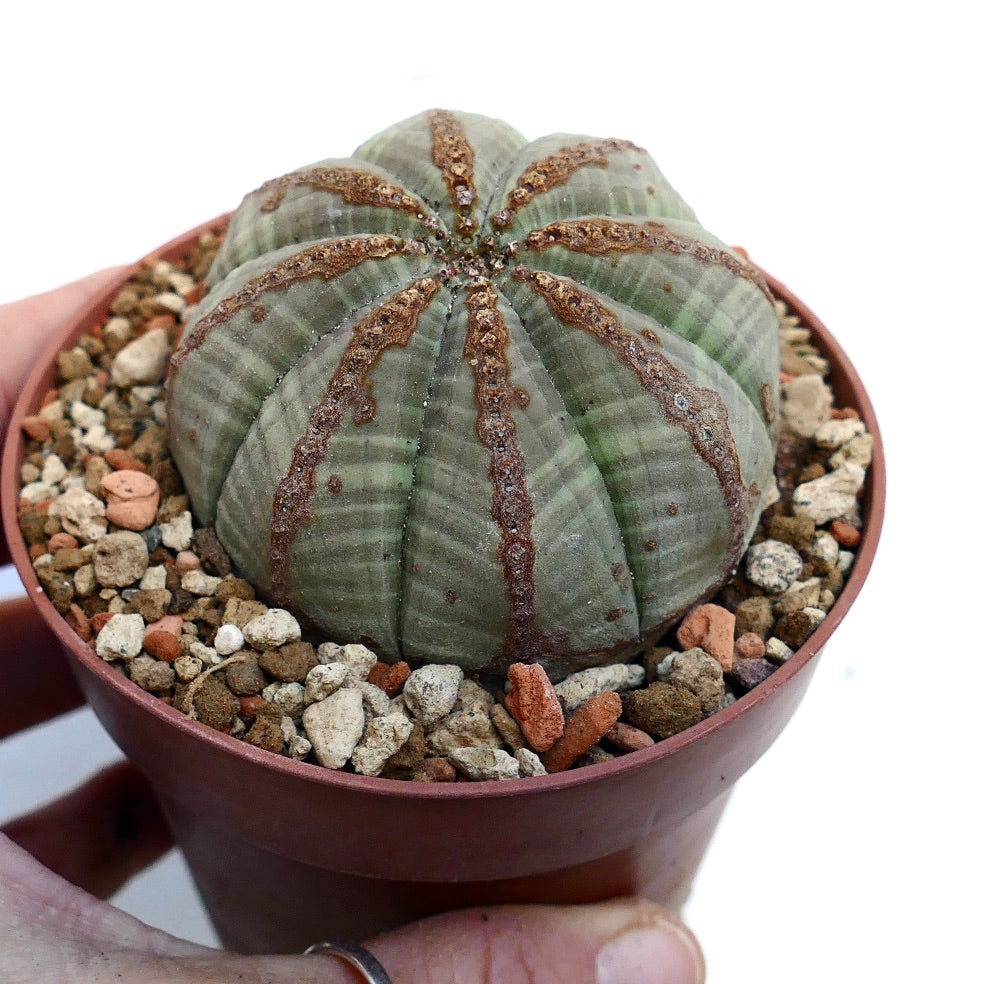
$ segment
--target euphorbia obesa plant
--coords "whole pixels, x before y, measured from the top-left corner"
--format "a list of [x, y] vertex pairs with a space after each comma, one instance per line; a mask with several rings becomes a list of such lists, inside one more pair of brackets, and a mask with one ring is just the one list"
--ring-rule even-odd
[[657, 634], [726, 580], [749, 543], [773, 469], [771, 431], [778, 376], [778, 326], [772, 298], [756, 270], [703, 229], [645, 152], [629, 141], [555, 134], [529, 143], [501, 120], [433, 110], [391, 127], [362, 145], [351, 159], [328, 160], [268, 182], [243, 200], [210, 273], [208, 293], [191, 316], [170, 368], [168, 408], [171, 446], [198, 518], [215, 529], [243, 576], [338, 641], [363, 640], [385, 658], [449, 663], [496, 674], [515, 661], [540, 661], [552, 676], [616, 658]]

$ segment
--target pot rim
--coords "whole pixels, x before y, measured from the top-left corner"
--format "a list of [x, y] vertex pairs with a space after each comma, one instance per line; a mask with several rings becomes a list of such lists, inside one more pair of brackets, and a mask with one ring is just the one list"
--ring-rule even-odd
[[836, 390], [850, 390], [853, 404], [873, 439], [873, 456], [864, 487], [862, 538], [842, 591], [820, 625], [789, 660], [764, 681], [726, 708], [684, 731], [649, 747], [599, 764], [514, 782], [486, 781], [452, 783], [423, 783], [363, 776], [298, 761], [253, 746], [194, 721], [116, 672], [77, 636], [51, 602], [38, 581], [17, 521], [20, 467], [25, 443], [20, 423], [35, 410], [40, 396], [52, 381], [55, 359], [69, 341], [107, 317], [111, 302], [123, 284], [148, 261], [175, 258], [188, 252], [203, 232], [220, 230], [229, 220], [228, 213], [183, 234], [121, 271], [110, 286], [61, 328], [50, 341], [30, 373], [14, 405], [4, 440], [0, 484], [0, 506], [4, 533], [15, 568], [40, 615], [81, 669], [90, 673], [160, 720], [211, 745], [219, 753], [243, 757], [254, 765], [287, 774], [295, 780], [385, 797], [460, 801], [528, 795], [608, 781], [668, 757], [728, 725], [774, 693], [818, 654], [856, 600], [871, 568], [882, 529], [885, 506], [884, 447], [874, 410], [861, 380], [843, 349], [811, 310], [782, 283], [760, 269], [770, 289], [810, 329], [813, 343], [832, 364], [830, 384]]

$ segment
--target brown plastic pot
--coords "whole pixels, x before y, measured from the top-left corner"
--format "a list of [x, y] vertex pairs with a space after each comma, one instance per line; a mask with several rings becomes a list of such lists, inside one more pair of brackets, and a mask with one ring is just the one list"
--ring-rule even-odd
[[[635, 892], [677, 909], [681, 905], [734, 782], [770, 747], [798, 705], [817, 664], [817, 655], [853, 603], [871, 566], [883, 518], [885, 481], [882, 445], [871, 404], [850, 362], [817, 318], [781, 284], [769, 279], [770, 287], [812, 329], [815, 342], [833, 364], [830, 380], [841, 404], [856, 407], [875, 441], [875, 454], [865, 490], [863, 538], [844, 590], [822, 624], [789, 661], [757, 688], [708, 720], [652, 747], [599, 765], [550, 776], [499, 783], [415, 784], [335, 772], [273, 755], [205, 727], [130, 683], [79, 640], [41, 590], [16, 523], [23, 441], [20, 423], [52, 384], [56, 353], [107, 315], [109, 304], [127, 273], [104, 296], [54, 338], [19, 398], [5, 443], [0, 504], [12, 556], [30, 597], [64, 648], [80, 684], [96, 714], [123, 751], [153, 781], [223, 944], [240, 952], [297, 952], [319, 938], [360, 939], [415, 918], [454, 907], [505, 902], [587, 902]], [[175, 258], [189, 251], [204, 226], [163, 247], [155, 256]]]

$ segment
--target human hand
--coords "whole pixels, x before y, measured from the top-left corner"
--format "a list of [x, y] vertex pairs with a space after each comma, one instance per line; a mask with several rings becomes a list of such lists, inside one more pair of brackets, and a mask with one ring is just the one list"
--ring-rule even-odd
[[[187, 942], [143, 924], [103, 900], [170, 847], [171, 839], [147, 781], [127, 763], [107, 769], [56, 803], [8, 824], [0, 836], [0, 983], [121, 980], [175, 984], [277, 981], [353, 984], [363, 978], [342, 961], [318, 956], [238, 956]], [[624, 899], [586, 906], [509, 906], [453, 912], [416, 922], [367, 942], [395, 984], [520, 984], [555, 981], [565, 984], [700, 984], [704, 966], [695, 940], [672, 914], [643, 899]], [[26, 598], [0, 603], [0, 739], [59, 714], [83, 702], [59, 645]], [[30, 368], [54, 331], [120, 273], [111, 269], [45, 295], [0, 308], [0, 434], [5, 433], [8, 414]], [[0, 541], [0, 564], [10, 558]]]

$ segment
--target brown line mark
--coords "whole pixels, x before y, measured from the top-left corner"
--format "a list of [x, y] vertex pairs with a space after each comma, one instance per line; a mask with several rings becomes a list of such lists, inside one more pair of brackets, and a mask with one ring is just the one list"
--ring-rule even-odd
[[267, 293], [285, 289], [295, 283], [314, 278], [333, 280], [368, 259], [383, 259], [400, 252], [412, 252], [419, 248], [416, 243], [386, 236], [341, 238], [307, 248], [282, 261], [246, 283], [234, 294], [222, 300], [197, 322], [194, 328], [181, 342], [171, 359], [167, 382], [171, 382], [189, 355], [203, 343], [212, 329], [226, 322], [242, 310], [252, 306]]
[[432, 110], [428, 115], [431, 130], [432, 160], [435, 166], [439, 168], [448, 191], [450, 203], [457, 217], [457, 232], [463, 235], [470, 235], [477, 227], [476, 220], [469, 214], [476, 195], [474, 179], [474, 151], [464, 132], [460, 120], [451, 112], [444, 110]]
[[747, 489], [742, 482], [738, 456], [728, 424], [727, 411], [719, 395], [711, 389], [698, 387], [655, 348], [640, 343], [638, 336], [625, 329], [614, 314], [587, 291], [571, 281], [521, 266], [513, 271], [513, 278], [527, 283], [545, 301], [554, 317], [563, 323], [586, 331], [611, 350], [637, 377], [643, 389], [656, 400], [668, 421], [682, 428], [687, 434], [696, 453], [712, 469], [720, 485], [725, 504], [730, 514], [732, 534], [726, 561], [728, 571], [740, 558], [749, 518], [748, 507], [759, 491], [753, 486]]
[[604, 139], [596, 141], [586, 141], [563, 147], [557, 152], [530, 164], [517, 179], [515, 187], [508, 194], [505, 208], [493, 216], [492, 223], [500, 228], [507, 228], [513, 222], [516, 212], [527, 205], [535, 195], [542, 194], [567, 181], [576, 170], [585, 167], [607, 168], [609, 162], [608, 155], [629, 150], [643, 151], [631, 141], [619, 139]]
[[555, 246], [595, 256], [629, 253], [652, 253], [661, 252], [677, 255], [690, 255], [700, 264], [723, 267], [733, 274], [754, 284], [772, 301], [772, 295], [763, 277], [752, 267], [724, 250], [710, 247], [696, 239], [672, 233], [664, 226], [656, 222], [627, 223], [603, 218], [588, 219], [556, 222], [529, 233], [524, 241], [527, 249], [539, 251]]
[[468, 327], [463, 356], [472, 369], [477, 410], [476, 431], [479, 441], [490, 453], [488, 476], [492, 486], [491, 514], [500, 529], [501, 540], [498, 550], [508, 600], [510, 625], [503, 645], [502, 668], [514, 661], [529, 661], [558, 650], [559, 640], [548, 637], [536, 628], [534, 569], [535, 547], [532, 531], [533, 509], [531, 496], [526, 484], [527, 463], [518, 443], [516, 425], [510, 410], [517, 403], [515, 391], [509, 381], [509, 366], [506, 353], [509, 340], [508, 329], [497, 305], [495, 292], [487, 280], [481, 279], [467, 287]]
[[271, 591], [276, 600], [286, 601], [291, 548], [300, 527], [311, 520], [311, 504], [315, 491], [315, 471], [327, 454], [331, 438], [341, 426], [347, 409], [352, 408], [356, 424], [371, 419], [372, 397], [368, 394], [370, 373], [384, 351], [393, 346], [405, 347], [413, 336], [420, 316], [440, 288], [439, 279], [424, 277], [385, 301], [353, 326], [348, 344], [317, 405], [313, 408], [304, 433], [294, 446], [290, 465], [274, 492], [269, 540]]
[[348, 204], [391, 209], [423, 220], [428, 219], [433, 223], [434, 218], [425, 204], [417, 198], [407, 193], [404, 189], [369, 171], [345, 167], [314, 167], [267, 181], [249, 196], [267, 196], [259, 207], [261, 212], [270, 213], [278, 209], [290, 187], [309, 187], [316, 191], [338, 195]]

